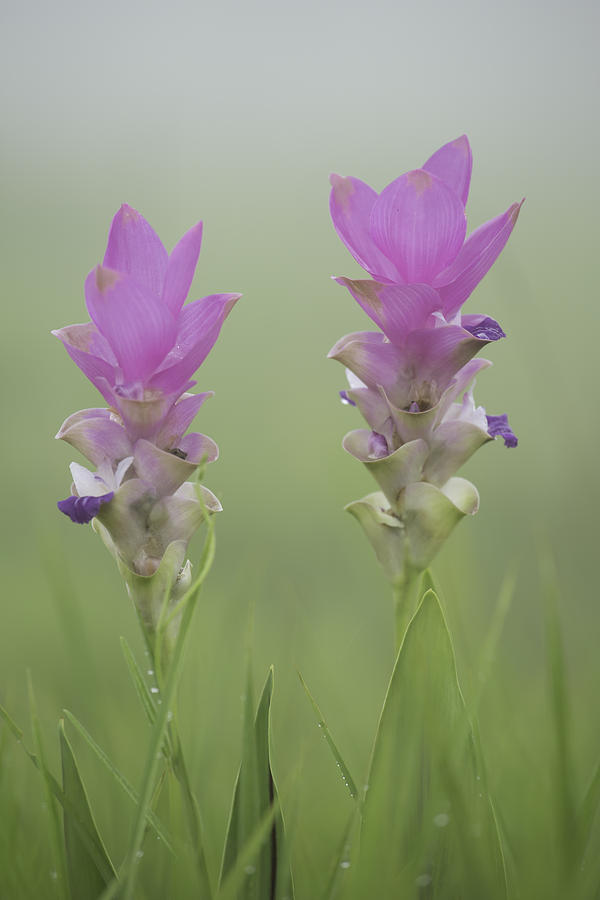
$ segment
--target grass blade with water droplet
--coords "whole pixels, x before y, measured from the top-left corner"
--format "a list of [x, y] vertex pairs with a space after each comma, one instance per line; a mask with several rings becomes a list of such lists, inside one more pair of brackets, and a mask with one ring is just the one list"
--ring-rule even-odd
[[156, 718], [156, 706], [146, 682], [133, 653], [126, 639], [122, 636], [120, 640], [122, 650], [134, 687], [139, 698], [149, 723], [153, 725]]
[[[114, 765], [107, 755], [91, 736], [87, 730], [77, 718], [66, 708], [63, 712], [98, 758], [113, 776], [116, 782], [135, 804], [139, 803], [136, 791], [125, 777]], [[147, 815], [148, 823], [170, 852], [174, 853], [172, 843], [160, 821], [150, 808]]]
[[359, 795], [355, 782], [333, 738], [321, 711], [300, 672], [298, 672], [299, 678], [302, 685], [317, 717], [317, 723], [333, 755], [337, 767], [340, 771], [342, 779], [352, 799], [356, 799], [360, 805], [361, 801]]

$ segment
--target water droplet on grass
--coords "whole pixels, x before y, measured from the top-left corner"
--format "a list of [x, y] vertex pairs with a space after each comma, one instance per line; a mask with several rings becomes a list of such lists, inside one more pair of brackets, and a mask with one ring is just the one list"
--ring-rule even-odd
[[425, 887], [432, 883], [432, 878], [428, 873], [423, 873], [416, 878], [415, 881], [416, 886], [421, 887]]
[[155, 686], [153, 686], [150, 688], [150, 692], [153, 694], [158, 694], [159, 692], [159, 688]]
[[249, 875], [250, 875], [254, 874], [256, 870], [254, 865], [248, 865], [244, 868], [244, 872]]
[[434, 816], [433, 821], [436, 826], [441, 828], [447, 826], [449, 822], [450, 818], [448, 814], [444, 813], [440, 813]]
[[351, 865], [350, 861], [346, 860], [344, 860], [340, 862], [340, 868], [344, 869], [348, 869]]

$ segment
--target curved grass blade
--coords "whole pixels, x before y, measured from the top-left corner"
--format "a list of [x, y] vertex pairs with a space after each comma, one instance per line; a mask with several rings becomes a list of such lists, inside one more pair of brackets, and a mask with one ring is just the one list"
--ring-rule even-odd
[[116, 873], [96, 828], [84, 786], [70, 745], [65, 733], [63, 719], [59, 725], [59, 732], [62, 767], [63, 789], [78, 812], [80, 819], [85, 822], [89, 832], [93, 835], [96, 853], [90, 854], [87, 845], [81, 841], [78, 829], [66, 809], [64, 816], [64, 834], [68, 874], [72, 897], [76, 897], [80, 900], [96, 900]]
[[356, 799], [361, 806], [361, 801], [355, 782], [333, 738], [321, 711], [316, 701], [310, 691], [302, 675], [298, 672], [299, 679], [313, 708], [317, 718], [317, 724], [323, 735], [333, 755], [336, 765], [340, 772], [343, 781], [352, 799]]
[[[103, 750], [96, 742], [75, 715], [65, 708], [64, 714], [73, 726], [79, 733], [98, 758], [113, 776], [116, 782], [133, 802], [137, 805], [138, 801], [137, 792], [123, 774], [117, 769]], [[148, 823], [170, 852], [174, 854], [173, 846], [158, 818], [150, 808], [147, 814]]]
[[[285, 838], [283, 821], [279, 807], [278, 793], [272, 773], [270, 753], [270, 708], [273, 685], [273, 668], [269, 671], [256, 712], [253, 718], [253, 690], [249, 665], [245, 699], [242, 760], [235, 787], [221, 869], [220, 886], [230, 894], [234, 872], [240, 873], [240, 860], [248, 855], [248, 845], [256, 846], [242, 872], [243, 877], [235, 896], [239, 900], [293, 900], [293, 887]], [[273, 817], [270, 829], [264, 832], [262, 843], [256, 843], [256, 832], [262, 833], [261, 825], [272, 812]]]
[[[104, 873], [108, 880], [115, 875], [112, 865], [106, 868], [103, 854], [97, 843], [97, 836], [89, 827], [79, 808], [65, 792], [53, 775], [46, 769], [45, 776], [52, 793], [60, 803], [65, 814], [69, 816], [71, 823], [76, 831], [79, 838], [98, 868]], [[0, 716], [35, 767], [41, 771], [42, 765], [37, 755], [26, 746], [24, 739], [24, 734], [5, 709], [0, 704]]]
[[[428, 589], [408, 627], [391, 678], [374, 746], [360, 838], [361, 845], [354, 887], [357, 897], [371, 896], [375, 887], [381, 897], [409, 897], [415, 895], [415, 886], [430, 887], [434, 897], [441, 886], [445, 896], [485, 896], [487, 900], [505, 896], [504, 871], [495, 821], [479, 768], [473, 736], [458, 681], [451, 638], [436, 594]], [[372, 881], [377, 872], [377, 885]]]

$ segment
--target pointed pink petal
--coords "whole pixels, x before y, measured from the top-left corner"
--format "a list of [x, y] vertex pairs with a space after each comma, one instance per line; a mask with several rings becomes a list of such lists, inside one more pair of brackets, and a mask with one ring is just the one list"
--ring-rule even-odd
[[393, 386], [397, 381], [403, 359], [401, 352], [380, 333], [364, 332], [359, 332], [347, 335], [338, 341], [328, 354], [328, 358], [336, 359], [346, 366], [368, 387], [374, 387], [378, 385]]
[[168, 449], [178, 446], [177, 442], [187, 429], [205, 400], [214, 395], [214, 391], [204, 392], [205, 393], [184, 395], [179, 401], [172, 406], [156, 437], [155, 442], [161, 448]]
[[404, 281], [410, 283], [431, 283], [436, 275], [453, 261], [462, 246], [466, 231], [466, 220], [463, 204], [453, 189], [443, 181], [423, 170], [416, 170], [401, 176], [385, 188], [373, 206], [371, 217], [371, 232], [375, 241], [383, 253], [394, 262]]
[[163, 301], [176, 317], [187, 297], [193, 278], [200, 251], [202, 236], [202, 222], [199, 222], [188, 231], [179, 241], [169, 256], [163, 292]]
[[126, 382], [143, 381], [151, 375], [174, 344], [177, 331], [175, 319], [159, 299], [128, 275], [99, 266], [88, 275], [85, 285], [86, 303], [90, 314], [98, 329], [108, 341], [122, 369]]
[[461, 306], [493, 264], [506, 244], [518, 217], [523, 201], [512, 205], [506, 212], [482, 225], [471, 234], [453, 262], [436, 277], [434, 284], [443, 299], [445, 315], [450, 316], [459, 310]]
[[167, 253], [160, 240], [147, 221], [135, 210], [126, 204], [123, 204], [113, 219], [109, 234], [107, 247], [103, 262], [104, 267], [133, 276], [138, 282], [149, 290], [157, 297], [161, 298], [168, 259]]
[[183, 307], [178, 319], [178, 330], [175, 343], [158, 372], [151, 380], [151, 387], [166, 391], [174, 391], [183, 383], [187, 382], [192, 374], [197, 370], [208, 354], [216, 341], [223, 323], [241, 294], [230, 293], [210, 295]]
[[342, 277], [334, 279], [346, 287], [362, 308], [383, 331], [393, 344], [402, 345], [411, 331], [425, 327], [428, 318], [435, 310], [441, 310], [442, 302], [437, 292], [428, 285], [415, 284], [407, 285], [386, 285], [368, 280], [355, 281]]
[[[89, 323], [67, 326], [52, 332], [62, 343], [71, 358], [96, 388], [102, 394], [109, 404], [113, 403], [112, 393], [109, 386], [115, 385], [117, 362], [107, 342], [97, 330], [94, 324]], [[112, 359], [114, 364], [107, 360]]]
[[66, 419], [56, 436], [57, 439], [62, 439], [76, 448], [93, 463], [98, 466], [103, 460], [108, 459], [112, 463], [131, 455], [131, 444], [122, 425], [115, 421], [108, 409], [89, 409], [79, 411]]
[[438, 177], [456, 192], [464, 206], [467, 202], [472, 170], [472, 154], [467, 135], [463, 135], [455, 140], [444, 145], [429, 158], [422, 168], [426, 171]]
[[374, 242], [369, 232], [371, 212], [378, 195], [366, 184], [358, 179], [331, 174], [330, 179], [332, 187], [330, 198], [330, 212], [336, 232], [359, 264], [376, 279], [384, 281], [399, 282], [404, 281], [393, 263], [384, 255]]

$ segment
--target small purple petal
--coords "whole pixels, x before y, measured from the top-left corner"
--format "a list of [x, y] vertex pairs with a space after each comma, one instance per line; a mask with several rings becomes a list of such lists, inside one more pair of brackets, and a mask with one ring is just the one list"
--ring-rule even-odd
[[386, 438], [382, 434], [372, 431], [368, 441], [368, 457], [371, 459], [379, 459], [389, 455], [389, 450]]
[[347, 390], [340, 390], [339, 395], [341, 399], [342, 404], [347, 405], [356, 406], [356, 402], [349, 397]]
[[506, 337], [506, 334], [498, 323], [490, 317], [473, 315], [466, 315], [462, 317], [461, 324], [464, 329], [472, 334], [476, 338], [488, 341], [495, 341]]
[[512, 449], [518, 445], [518, 440], [511, 428], [508, 422], [507, 414], [502, 414], [497, 416], [493, 416], [487, 415], [488, 431], [490, 437], [494, 438], [499, 437], [503, 438], [505, 446]]
[[74, 523], [81, 524], [87, 524], [97, 515], [102, 505], [113, 499], [114, 491], [101, 496], [85, 496], [79, 497], [73, 495], [64, 500], [56, 502], [59, 510], [70, 518]]

